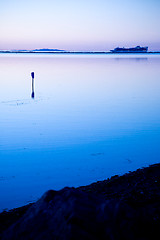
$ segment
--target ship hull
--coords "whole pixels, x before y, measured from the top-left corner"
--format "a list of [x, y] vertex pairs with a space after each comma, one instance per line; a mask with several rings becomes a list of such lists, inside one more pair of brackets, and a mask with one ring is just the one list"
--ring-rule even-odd
[[138, 46], [134, 48], [118, 48], [120, 47], [113, 49], [115, 50], [111, 50], [112, 53], [144, 53], [148, 52], [148, 47], [142, 47]]

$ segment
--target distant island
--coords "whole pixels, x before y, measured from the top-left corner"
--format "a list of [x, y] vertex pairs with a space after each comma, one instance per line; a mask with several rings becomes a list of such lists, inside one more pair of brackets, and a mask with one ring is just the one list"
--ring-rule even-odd
[[60, 52], [64, 52], [62, 53], [67, 52], [65, 50], [55, 49], [42, 48], [42, 49], [27, 50], [0, 50], [0, 53], [34, 53], [41, 52], [39, 53], [48, 52], [54, 52], [52, 53], [56, 52], [54, 53]]
[[65, 50], [54, 49], [42, 48], [44, 49], [39, 49], [31, 50], [34, 52], [65, 52]]

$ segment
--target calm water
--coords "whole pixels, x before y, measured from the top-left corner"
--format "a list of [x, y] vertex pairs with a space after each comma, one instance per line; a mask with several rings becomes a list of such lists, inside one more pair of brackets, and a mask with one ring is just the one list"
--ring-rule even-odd
[[[0, 183], [0, 209], [17, 207], [36, 200], [48, 189], [59, 189], [66, 186], [76, 186], [85, 185], [98, 180], [102, 180], [116, 174], [121, 174], [160, 161], [160, 150], [159, 146], [160, 138], [160, 55], [142, 55], [138, 54], [130, 55], [74, 55], [26, 54], [0, 54]], [[31, 71], [35, 71], [35, 99], [31, 98]]]

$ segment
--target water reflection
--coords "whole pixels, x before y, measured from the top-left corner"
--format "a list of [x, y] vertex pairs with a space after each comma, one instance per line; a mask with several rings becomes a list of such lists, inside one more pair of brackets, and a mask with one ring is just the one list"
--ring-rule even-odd
[[[25, 204], [29, 201], [37, 200], [46, 190], [53, 189], [57, 190], [65, 186], [74, 186], [85, 185], [95, 181], [101, 180], [115, 174], [121, 174], [159, 161], [160, 157], [160, 110], [159, 106], [160, 98], [159, 92], [160, 86], [159, 78], [160, 74], [160, 57], [148, 56], [148, 60], [140, 58], [138, 54], [129, 56], [118, 55], [117, 59], [112, 55], [63, 55], [30, 55], [15, 55], [0, 55], [0, 110], [1, 114], [0, 121], [0, 209], [17, 207]], [[38, 77], [38, 85], [36, 85], [36, 102], [35, 98], [35, 72]]]
[[135, 62], [133, 61], [137, 62], [144, 61], [142, 62], [147, 61], [148, 61], [148, 58], [141, 57], [137, 58], [131, 57], [133, 58], [125, 57], [117, 57], [116, 56], [115, 61], [131, 61]]
[[34, 85], [34, 72], [31, 72], [32, 82], [32, 89], [31, 98], [35, 99], [33, 98], [35, 98]]

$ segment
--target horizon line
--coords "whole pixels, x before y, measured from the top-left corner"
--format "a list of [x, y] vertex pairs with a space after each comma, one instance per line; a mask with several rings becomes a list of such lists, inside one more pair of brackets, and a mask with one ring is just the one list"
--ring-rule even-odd
[[37, 50], [0, 50], [0, 53], [27, 53], [25, 54], [29, 53], [33, 53], [38, 54], [42, 53], [59, 54], [63, 54], [76, 53], [74, 54], [82, 53], [80, 54], [84, 53], [89, 54], [89, 53], [91, 54], [95, 53], [96, 55], [96, 53], [103, 54], [122, 54], [120, 53], [124, 54], [137, 53], [141, 54], [154, 53], [160, 53], [160, 50], [156, 51], [139, 52], [112, 52], [111, 50], [109, 51], [75, 51], [61, 50], [55, 49], [57, 50], [52, 49], [54, 50], [47, 50], [49, 51], [45, 50], [40, 50], [40, 51], [36, 49]]

